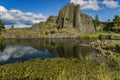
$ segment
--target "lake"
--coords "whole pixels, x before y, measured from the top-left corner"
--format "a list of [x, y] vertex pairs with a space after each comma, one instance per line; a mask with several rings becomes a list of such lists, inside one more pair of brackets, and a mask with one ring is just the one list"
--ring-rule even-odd
[[79, 44], [88, 43], [94, 40], [85, 40], [69, 39], [17, 39], [19, 40], [15, 39], [6, 39], [4, 42], [0, 43], [0, 64], [4, 64], [11, 63], [19, 61], [25, 61], [29, 59], [39, 58], [43, 59], [48, 58], [76, 58], [81, 59], [81, 57], [84, 62], [87, 58], [91, 58], [96, 59], [96, 55], [97, 51], [96, 51], [90, 47], [83, 47], [79, 46]]

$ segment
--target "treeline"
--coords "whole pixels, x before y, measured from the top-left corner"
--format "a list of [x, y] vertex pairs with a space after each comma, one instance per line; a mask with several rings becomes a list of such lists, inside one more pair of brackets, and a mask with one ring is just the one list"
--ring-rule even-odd
[[120, 31], [120, 16], [119, 15], [115, 15], [113, 19], [113, 20], [108, 19], [106, 22], [101, 22], [99, 19], [98, 15], [96, 15], [94, 20], [93, 21], [95, 29], [97, 30], [97, 26], [98, 28], [101, 24], [101, 29], [102, 27], [104, 31], [110, 31], [119, 33]]
[[114, 27], [120, 27], [120, 16], [119, 15], [115, 15], [115, 16], [113, 20], [114, 23]]
[[120, 31], [120, 16], [119, 15], [115, 15], [113, 19], [113, 20], [108, 19], [108, 20], [105, 25], [104, 30], [106, 31], [110, 31], [119, 33]]

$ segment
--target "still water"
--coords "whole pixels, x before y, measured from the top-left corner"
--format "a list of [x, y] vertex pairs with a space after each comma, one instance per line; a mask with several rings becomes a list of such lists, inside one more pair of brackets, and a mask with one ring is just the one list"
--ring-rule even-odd
[[8, 39], [6, 40], [2, 43], [0, 43], [0, 64], [12, 63], [13, 62], [19, 61], [23, 61], [33, 58], [31, 59], [38, 58], [42, 58], [40, 59], [49, 58], [58, 58], [62, 57], [63, 58], [81, 58], [81, 56], [84, 61], [89, 56], [90, 57], [91, 57], [95, 58], [97, 51], [96, 51], [90, 47], [82, 47], [78, 45], [82, 43], [88, 43], [92, 40], [84, 40], [68, 39], [29, 39], [29, 40], [24, 39], [18, 40], [12, 39]]

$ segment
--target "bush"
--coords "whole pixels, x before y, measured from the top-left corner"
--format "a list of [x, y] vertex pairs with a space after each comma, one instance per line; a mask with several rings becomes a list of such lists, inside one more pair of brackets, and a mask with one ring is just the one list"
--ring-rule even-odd
[[102, 39], [106, 39], [106, 35], [99, 35], [99, 37], [97, 38]]
[[51, 30], [50, 33], [53, 34], [55, 33], [55, 30]]

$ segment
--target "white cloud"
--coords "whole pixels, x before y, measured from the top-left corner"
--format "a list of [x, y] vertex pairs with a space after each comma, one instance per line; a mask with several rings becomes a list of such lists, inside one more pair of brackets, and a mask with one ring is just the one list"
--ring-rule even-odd
[[118, 1], [110, 0], [103, 0], [105, 1], [101, 2], [109, 8], [115, 8], [119, 7]]
[[81, 9], [88, 9], [93, 10], [97, 10], [101, 9], [99, 4], [104, 5], [109, 8], [115, 8], [119, 7], [118, 1], [112, 0], [70, 0], [71, 3], [78, 4], [81, 6]]
[[0, 12], [3, 11], [1, 12], [6, 12], [8, 10], [2, 6], [0, 6]]
[[71, 3], [78, 4], [81, 6], [81, 9], [85, 9], [98, 10], [100, 9], [98, 3], [98, 1], [96, 0], [70, 0]]
[[9, 26], [14, 25], [16, 27], [28, 27], [36, 23], [39, 23], [41, 21], [45, 21], [47, 17], [41, 14], [36, 14], [29, 12], [23, 12], [19, 10], [11, 9], [13, 10], [7, 10], [5, 7], [1, 6], [0, 7], [0, 19], [2, 19], [5, 24], [5, 25]]

